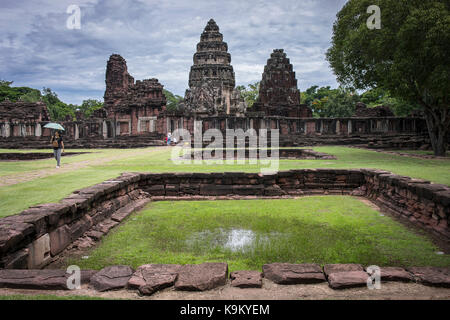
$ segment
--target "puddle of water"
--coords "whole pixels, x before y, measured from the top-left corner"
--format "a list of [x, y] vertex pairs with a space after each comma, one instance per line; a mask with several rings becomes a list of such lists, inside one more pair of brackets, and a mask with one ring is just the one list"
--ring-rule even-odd
[[219, 247], [230, 250], [233, 252], [241, 251], [245, 251], [252, 248], [257, 245], [265, 244], [270, 242], [271, 238], [275, 237], [279, 238], [280, 234], [275, 232], [266, 234], [255, 233], [253, 230], [236, 228], [237, 229], [226, 229], [220, 228], [212, 230], [208, 230], [195, 233], [185, 241], [189, 248], [202, 248], [206, 249], [210, 248]]

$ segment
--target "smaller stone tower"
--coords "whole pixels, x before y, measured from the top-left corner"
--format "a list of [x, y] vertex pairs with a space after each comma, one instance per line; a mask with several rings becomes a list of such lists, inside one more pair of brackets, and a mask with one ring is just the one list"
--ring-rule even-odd
[[286, 55], [283, 49], [274, 49], [264, 68], [257, 101], [252, 106], [252, 112], [262, 112], [268, 116], [303, 117], [311, 117], [313, 112], [305, 105], [300, 104], [300, 92], [297, 86], [297, 81], [293, 67]]

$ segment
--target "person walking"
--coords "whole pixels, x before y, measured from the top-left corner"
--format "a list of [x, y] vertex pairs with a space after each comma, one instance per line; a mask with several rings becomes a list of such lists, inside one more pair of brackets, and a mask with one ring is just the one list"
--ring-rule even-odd
[[51, 137], [51, 141], [50, 141], [52, 145], [54, 153], [54, 156], [57, 162], [57, 164], [56, 168], [60, 168], [61, 151], [64, 152], [64, 145], [63, 140], [59, 132], [60, 131], [56, 131], [54, 135]]
[[171, 133], [169, 132], [167, 136], [167, 145], [170, 146], [171, 144]]

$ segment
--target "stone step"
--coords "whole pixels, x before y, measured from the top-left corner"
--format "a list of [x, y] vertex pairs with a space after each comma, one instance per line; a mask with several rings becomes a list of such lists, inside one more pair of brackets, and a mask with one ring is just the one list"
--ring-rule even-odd
[[139, 199], [131, 202], [123, 207], [119, 209], [113, 214], [112, 213], [111, 219], [117, 222], [120, 222], [130, 215], [130, 214], [143, 208], [150, 200], [149, 198], [145, 198], [143, 199]]

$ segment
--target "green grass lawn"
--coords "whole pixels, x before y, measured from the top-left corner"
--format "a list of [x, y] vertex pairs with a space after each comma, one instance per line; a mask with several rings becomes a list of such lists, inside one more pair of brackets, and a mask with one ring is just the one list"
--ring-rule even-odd
[[[143, 149], [135, 149], [65, 150], [69, 151], [89, 151], [93, 153], [62, 158], [62, 165], [96, 159], [108, 159], [129, 154], [127, 157], [106, 162], [100, 162], [94, 165], [89, 165], [70, 172], [61, 173], [9, 186], [0, 187], [0, 217], [18, 213], [32, 205], [58, 201], [77, 189], [89, 186], [117, 176], [121, 173], [129, 171], [140, 172], [213, 172], [234, 171], [259, 172], [262, 166], [255, 164], [239, 164], [231, 165], [227, 164], [217, 165], [205, 160], [202, 165], [189, 164], [179, 165], [173, 164], [170, 159], [171, 153], [169, 149], [153, 148], [154, 152], [141, 155], [134, 155]], [[391, 171], [398, 174], [425, 179], [438, 183], [450, 185], [450, 160], [424, 159], [411, 158], [340, 146], [329, 146], [325, 147], [313, 147], [314, 150], [335, 155], [338, 160], [280, 160], [279, 170], [310, 168], [377, 168]], [[54, 168], [55, 159], [44, 160], [7, 162], [0, 162], [0, 176], [19, 174]]]
[[263, 264], [274, 262], [307, 263], [360, 263], [364, 265], [395, 266], [419, 266], [423, 265], [442, 266], [450, 266], [450, 255], [436, 255], [437, 249], [423, 233], [409, 230], [401, 224], [371, 208], [357, 199], [347, 196], [315, 196], [296, 199], [157, 202], [151, 203], [143, 210], [130, 216], [126, 222], [114, 229], [102, 239], [98, 247], [89, 252], [87, 259], [72, 259], [66, 263], [79, 265], [83, 269], [99, 269], [107, 265], [120, 264], [130, 265], [134, 267], [148, 263], [175, 263], [180, 264], [210, 262], [227, 262], [231, 271], [245, 269], [260, 270]]

